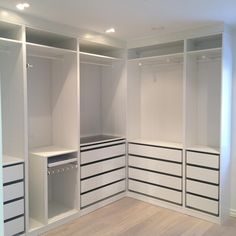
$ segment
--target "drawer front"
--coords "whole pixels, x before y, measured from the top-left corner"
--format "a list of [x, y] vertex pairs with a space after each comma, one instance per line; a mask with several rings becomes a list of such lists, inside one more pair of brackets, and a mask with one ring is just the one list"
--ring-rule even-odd
[[181, 163], [182, 161], [182, 151], [180, 150], [171, 149], [155, 147], [151, 146], [140, 145], [134, 144], [129, 144], [128, 149], [128, 153], [130, 154], [144, 156], [160, 159], [165, 160], [179, 162]]
[[208, 167], [215, 168], [219, 169], [219, 155], [207, 154], [202, 153], [194, 152], [187, 151], [187, 162], [188, 164], [192, 164], [202, 166]]
[[125, 178], [125, 168], [117, 170], [104, 174], [91, 178], [81, 181], [81, 193], [86, 192], [104, 185], [120, 180]]
[[108, 171], [118, 168], [125, 167], [125, 158], [124, 156], [122, 157], [116, 158], [109, 160], [96, 163], [90, 165], [82, 166], [81, 169], [81, 178], [85, 178], [91, 176]]
[[24, 196], [24, 184], [23, 182], [19, 182], [19, 183], [12, 184], [10, 185], [4, 186], [3, 190], [4, 194], [4, 202], [5, 202], [19, 198]]
[[129, 190], [133, 191], [146, 195], [162, 200], [167, 201], [181, 205], [182, 203], [182, 193], [180, 192], [164, 188], [139, 182], [137, 181], [129, 180], [128, 184], [129, 186]]
[[187, 178], [191, 178], [197, 180], [205, 181], [206, 182], [218, 184], [219, 182], [219, 171], [215, 170], [211, 170], [197, 167], [191, 166], [187, 166]]
[[22, 200], [15, 201], [4, 205], [4, 220], [8, 220], [8, 219], [21, 215], [25, 214], [24, 213], [24, 199], [20, 199]]
[[155, 171], [163, 173], [170, 174], [178, 176], [182, 176], [182, 165], [180, 164], [168, 162], [161, 161], [149, 159], [147, 158], [142, 158], [134, 156], [129, 156], [129, 166], [131, 166]]
[[219, 187], [217, 186], [204, 183], [194, 181], [190, 180], [187, 180], [186, 183], [186, 191], [190, 193], [198, 194], [199, 195], [204, 196], [218, 200], [219, 198]]
[[81, 197], [81, 207], [85, 207], [92, 204], [102, 200], [106, 198], [114, 195], [119, 193], [123, 191], [125, 191], [125, 180], [119, 182], [108, 186], [91, 192], [84, 194]]
[[210, 214], [217, 215], [218, 217], [219, 211], [219, 205], [218, 201], [216, 201], [200, 197], [189, 194], [187, 194], [186, 197], [186, 203], [187, 207], [193, 208], [197, 210], [199, 210]]
[[178, 190], [182, 190], [182, 178], [179, 178], [161, 174], [151, 172], [137, 169], [133, 168], [129, 168], [129, 178], [130, 178], [147, 182], [163, 186], [176, 189]]
[[10, 236], [15, 235], [21, 233], [25, 232], [24, 231], [24, 217], [20, 217], [20, 218], [15, 219], [11, 221], [4, 223], [4, 236]]
[[81, 164], [84, 164], [100, 160], [106, 159], [112, 157], [118, 156], [125, 155], [125, 144], [119, 144], [121, 145], [116, 145], [108, 147], [101, 148], [88, 151], [81, 152]]
[[24, 177], [23, 164], [18, 164], [20, 165], [17, 165], [6, 167], [3, 168], [3, 184], [19, 180], [22, 180]]

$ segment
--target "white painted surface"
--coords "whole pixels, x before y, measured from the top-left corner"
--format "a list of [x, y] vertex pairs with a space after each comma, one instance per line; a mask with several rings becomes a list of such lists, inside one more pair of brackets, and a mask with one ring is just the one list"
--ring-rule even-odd
[[16, 199], [17, 198], [23, 197], [24, 195], [24, 183], [22, 182], [18, 182], [20, 183], [17, 183], [9, 185], [3, 187], [3, 198], [4, 202]]
[[24, 213], [24, 199], [20, 199], [22, 200], [15, 201], [4, 205], [4, 220], [6, 220], [17, 216], [25, 214]]
[[20, 165], [16, 165], [3, 168], [3, 183], [6, 183], [18, 180], [20, 180], [24, 179], [24, 171], [23, 164], [18, 164]]
[[182, 151], [180, 150], [176, 150], [172, 149], [155, 147], [142, 145], [138, 145], [130, 143], [128, 146], [128, 150], [129, 154], [144, 156], [155, 158], [163, 160], [180, 162], [181, 164], [182, 160]]
[[4, 236], [8, 236], [15, 235], [19, 233], [22, 233], [24, 230], [24, 217], [19, 217], [21, 218], [18, 218], [12, 221], [10, 221], [4, 224], [4, 229], [5, 231]]

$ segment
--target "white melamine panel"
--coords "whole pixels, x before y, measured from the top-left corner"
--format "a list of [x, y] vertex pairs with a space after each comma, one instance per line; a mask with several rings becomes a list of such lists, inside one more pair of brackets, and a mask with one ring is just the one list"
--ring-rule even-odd
[[141, 86], [141, 99], [140, 103], [141, 109], [140, 117], [141, 121], [141, 138], [160, 140], [176, 142], [183, 142], [183, 64], [179, 63], [170, 63], [166, 62], [162, 65], [152, 62], [149, 65], [147, 61], [147, 65], [143, 64], [140, 68]]
[[4, 236], [9, 236], [16, 235], [20, 233], [23, 233], [24, 231], [24, 217], [20, 217], [20, 218], [15, 219], [11, 221], [4, 223]]
[[121, 145], [116, 145], [108, 147], [101, 148], [93, 150], [81, 152], [81, 164], [83, 164], [100, 160], [112, 157], [123, 155], [125, 154], [125, 144], [119, 144]]
[[3, 198], [4, 202], [5, 202], [16, 199], [17, 198], [23, 197], [24, 195], [24, 183], [22, 182], [18, 182], [20, 183], [17, 183], [5, 186], [3, 188], [4, 197]]
[[186, 180], [186, 191], [192, 193], [193, 193], [204, 196], [216, 199], [217, 201], [219, 197], [219, 187], [214, 185], [207, 184], [195, 181], [190, 180]]
[[182, 162], [182, 152], [181, 150], [177, 150], [164, 148], [155, 147], [144, 145], [129, 144], [128, 149], [129, 154], [144, 156], [160, 159], [174, 161], [178, 162]]
[[101, 175], [91, 178], [81, 181], [81, 193], [94, 189], [107, 184], [123, 179], [126, 177], [125, 168], [121, 169], [114, 171]]
[[182, 203], [182, 193], [177, 191], [172, 190], [156, 186], [143, 183], [131, 180], [130, 179], [128, 183], [129, 187], [129, 190], [135, 191], [141, 193], [148, 195], [164, 200], [169, 201], [180, 204]]
[[129, 156], [129, 166], [132, 166], [155, 171], [163, 173], [171, 174], [173, 175], [182, 176], [182, 165], [180, 164], [173, 163], [155, 160], [145, 158], [141, 158], [133, 156]]
[[4, 220], [6, 220], [20, 215], [24, 214], [24, 199], [20, 199], [22, 200], [15, 201], [4, 205]]
[[90, 165], [82, 166], [81, 169], [81, 178], [85, 178], [91, 176], [104, 172], [118, 168], [126, 166], [125, 165], [125, 157], [121, 157], [117, 158], [92, 164]]
[[24, 178], [24, 174], [23, 169], [24, 171], [23, 164], [19, 164], [21, 165], [16, 165], [3, 168], [3, 184], [6, 183], [18, 180], [22, 180]]
[[125, 191], [125, 182], [123, 179], [123, 181], [116, 183], [100, 189], [90, 192], [81, 196], [81, 206], [84, 207], [91, 204], [101, 200], [118, 193], [124, 191]]
[[135, 179], [151, 183], [155, 184], [172, 188], [179, 190], [183, 189], [182, 188], [182, 180], [183, 179], [170, 176], [160, 174], [142, 170], [131, 168], [130, 167], [128, 171], [129, 175], [129, 178]]
[[206, 182], [218, 184], [219, 182], [219, 171], [213, 170], [202, 168], [191, 166], [187, 166], [187, 170], [186, 176], [189, 178], [195, 179], [197, 180], [206, 181]]
[[186, 106], [187, 110], [186, 117], [186, 139], [187, 147], [198, 146], [202, 146], [213, 147], [218, 148], [220, 144], [220, 138], [221, 96], [221, 67], [220, 50], [219, 52], [205, 53], [200, 54], [200, 53], [188, 55], [187, 60], [187, 73], [186, 96]]
[[196, 196], [189, 194], [187, 194], [186, 197], [186, 204], [188, 207], [192, 207], [200, 210], [214, 214], [218, 215], [218, 205], [219, 205], [218, 201], [211, 200], [204, 198]]
[[192, 164], [202, 166], [214, 168], [219, 168], [219, 155], [215, 155], [202, 153], [194, 152], [187, 152], [187, 162], [188, 164]]

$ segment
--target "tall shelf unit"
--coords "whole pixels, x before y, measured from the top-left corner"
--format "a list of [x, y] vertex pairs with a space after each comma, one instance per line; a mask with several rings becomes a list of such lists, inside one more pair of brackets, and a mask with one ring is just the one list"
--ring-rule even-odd
[[77, 59], [77, 40], [72, 38], [29, 28], [26, 28], [27, 71], [28, 120], [29, 166], [29, 228], [32, 230], [42, 227], [55, 221], [77, 213], [78, 209], [77, 203], [78, 199], [78, 147], [79, 143], [78, 104]]
[[84, 42], [80, 42], [80, 47], [80, 130], [81, 172], [81, 188], [80, 207], [83, 212], [88, 212], [124, 196], [126, 188], [126, 174], [125, 165], [126, 167], [125, 155], [126, 151], [125, 146], [126, 118], [125, 114], [126, 106], [126, 88], [125, 65], [125, 60], [121, 57], [122, 53], [121, 50], [106, 46]]
[[[132, 48], [128, 50], [128, 114], [128, 165], [129, 169], [128, 180], [129, 195], [139, 199], [165, 206], [199, 217], [216, 222], [223, 222], [229, 214], [230, 146], [231, 69], [230, 36], [226, 33], [186, 39], [182, 41], [138, 48]], [[178, 197], [182, 200], [177, 201]]]

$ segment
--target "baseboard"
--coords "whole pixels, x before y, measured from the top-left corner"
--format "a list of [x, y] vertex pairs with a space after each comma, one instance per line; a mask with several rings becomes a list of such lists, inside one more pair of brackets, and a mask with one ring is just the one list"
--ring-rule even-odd
[[230, 216], [232, 217], [236, 217], [236, 209], [230, 209]]

